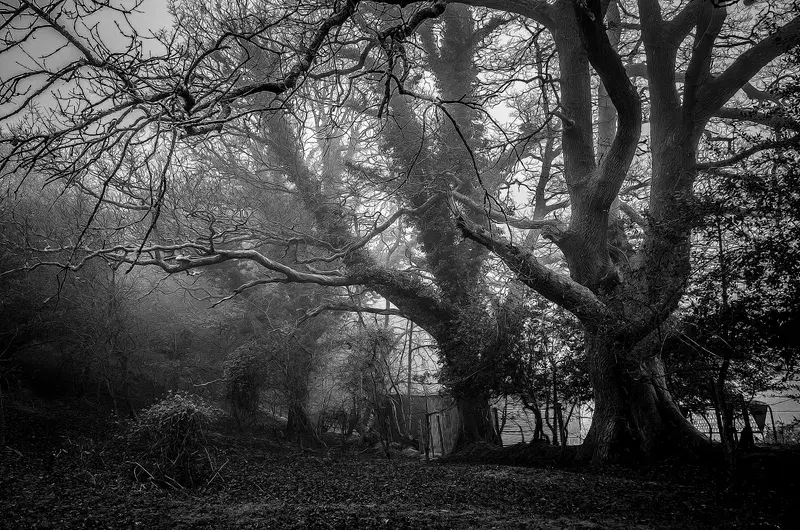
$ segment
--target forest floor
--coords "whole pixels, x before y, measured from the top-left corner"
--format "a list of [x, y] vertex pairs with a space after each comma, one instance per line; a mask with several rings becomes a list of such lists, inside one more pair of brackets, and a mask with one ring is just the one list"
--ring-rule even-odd
[[6, 403], [7, 439], [0, 452], [0, 528], [18, 529], [37, 528], [409, 528], [647, 529], [652, 528], [798, 528], [798, 491], [783, 487], [779, 476], [764, 482], [757, 490], [743, 486], [725, 488], [692, 472], [659, 473], [639, 470], [575, 470], [461, 462], [429, 462], [396, 454], [389, 460], [381, 452], [337, 449], [310, 451], [278, 442], [272, 433], [253, 434], [219, 433], [212, 436], [218, 472], [206, 487], [180, 490], [135, 482], [118, 434], [120, 428], [110, 417], [79, 403], [30, 402], [23, 405]]

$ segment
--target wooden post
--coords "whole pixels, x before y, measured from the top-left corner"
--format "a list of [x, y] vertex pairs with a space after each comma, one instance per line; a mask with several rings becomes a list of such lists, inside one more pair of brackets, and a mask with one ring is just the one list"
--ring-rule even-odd
[[565, 427], [563, 418], [562, 405], [560, 402], [554, 402], [553, 406], [554, 408], [554, 423], [559, 435], [560, 441], [560, 446], [566, 446], [565, 431]]
[[441, 420], [441, 414], [437, 412], [437, 422], [439, 431], [439, 435], [441, 447], [441, 455], [444, 456], [445, 454], [445, 449], [443, 433], [442, 425]]
[[494, 422], [498, 440], [500, 447], [503, 447], [503, 443], [502, 434], [500, 427], [498, 413], [498, 409], [493, 407]]
[[431, 425], [430, 416], [426, 414], [426, 432], [428, 437], [430, 452], [433, 457], [435, 454], [435, 444], [432, 431]]
[[408, 409], [408, 417], [407, 426], [408, 424], [409, 437], [411, 437], [412, 415], [412, 366], [413, 338], [414, 326], [413, 322], [409, 321], [409, 328], [407, 344], [408, 354], [407, 360], [408, 364], [407, 371], [407, 387]]
[[425, 443], [423, 435], [422, 426], [421, 420], [418, 420], [418, 424], [419, 446], [419, 450], [422, 454], [424, 451]]

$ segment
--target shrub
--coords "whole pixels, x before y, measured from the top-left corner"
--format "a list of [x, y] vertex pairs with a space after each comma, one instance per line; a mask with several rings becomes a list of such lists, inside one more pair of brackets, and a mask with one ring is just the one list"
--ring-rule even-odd
[[194, 486], [203, 482], [213, 470], [214, 466], [213, 460], [209, 451], [205, 433], [210, 423], [219, 419], [222, 412], [200, 398], [185, 392], [170, 392], [167, 396], [144, 411], [129, 432], [128, 439], [129, 451], [134, 459], [134, 474], [138, 480], [152, 480], [174, 486]]
[[241, 418], [253, 418], [257, 412], [260, 400], [261, 392], [266, 384], [265, 364], [259, 345], [254, 342], [250, 342], [241, 346], [232, 352], [224, 364], [225, 394], [226, 399], [230, 404], [234, 415], [241, 428]]
[[779, 443], [788, 444], [800, 444], [800, 419], [794, 417], [791, 422], [792, 423], [780, 425], [778, 428], [778, 439]]

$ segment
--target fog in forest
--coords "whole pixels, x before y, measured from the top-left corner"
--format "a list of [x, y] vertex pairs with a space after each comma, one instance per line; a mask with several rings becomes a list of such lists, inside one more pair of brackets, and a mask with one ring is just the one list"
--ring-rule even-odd
[[[800, 324], [800, 6], [796, 0], [512, 0], [446, 1], [270, 0], [23, 0], [0, 2], [0, 477], [0, 527], [375, 528], [680, 528], [789, 526], [800, 469], [800, 417], [797, 328]], [[51, 483], [64, 495], [52, 512], [46, 509]]]

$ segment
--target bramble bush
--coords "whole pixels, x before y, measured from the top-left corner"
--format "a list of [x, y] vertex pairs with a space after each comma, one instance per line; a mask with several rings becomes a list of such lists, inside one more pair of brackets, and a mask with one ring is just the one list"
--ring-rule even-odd
[[130, 455], [135, 459], [132, 463], [135, 477], [141, 481], [150, 480], [176, 487], [189, 487], [199, 485], [211, 475], [215, 467], [205, 434], [211, 423], [220, 419], [222, 412], [201, 398], [185, 392], [170, 392], [167, 396], [144, 411], [128, 433], [128, 447]]

